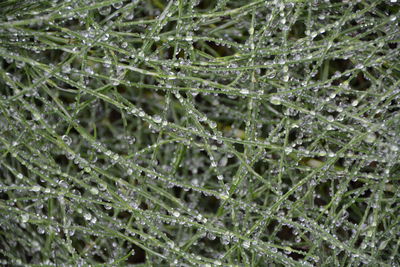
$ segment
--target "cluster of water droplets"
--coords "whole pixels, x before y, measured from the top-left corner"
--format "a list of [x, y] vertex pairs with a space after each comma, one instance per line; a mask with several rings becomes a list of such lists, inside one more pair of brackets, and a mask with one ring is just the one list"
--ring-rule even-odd
[[0, 148], [0, 211], [3, 215], [0, 221], [0, 265], [55, 264], [63, 261], [66, 265], [127, 264], [217, 266], [271, 264], [297, 266], [382, 264], [396, 266], [398, 260], [399, 219], [396, 215], [400, 193], [398, 185], [400, 136], [398, 49], [400, 15], [398, 1], [223, 1], [60, 1], [54, 0], [32, 7], [29, 0], [17, 7], [11, 3], [3, 3], [4, 16], [0, 17]]

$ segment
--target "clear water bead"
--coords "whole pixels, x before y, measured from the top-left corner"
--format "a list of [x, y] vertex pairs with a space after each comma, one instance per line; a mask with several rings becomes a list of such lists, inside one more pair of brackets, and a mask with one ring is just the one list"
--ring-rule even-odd
[[72, 140], [69, 136], [65, 135], [64, 136], [63, 134], [62, 139], [69, 147], [71, 145], [72, 141]]
[[286, 154], [290, 154], [293, 150], [291, 147], [287, 147], [284, 149]]
[[241, 94], [245, 94], [246, 95], [250, 93], [251, 92], [247, 89], [241, 89], [240, 92]]
[[21, 222], [24, 223], [28, 222], [29, 218], [29, 214], [22, 214], [21, 217]]
[[175, 217], [180, 217], [180, 213], [177, 211], [175, 211], [171, 214]]
[[32, 187], [32, 191], [37, 192], [39, 192], [41, 188], [40, 186], [36, 185]]
[[365, 142], [370, 144], [374, 142], [376, 139], [376, 135], [373, 133], [369, 133], [371, 134], [368, 134], [364, 140]]
[[96, 195], [99, 193], [98, 189], [94, 187], [93, 186], [90, 190], [91, 194]]
[[159, 116], [157, 115], [153, 117], [154, 122], [158, 123], [158, 124], [162, 122], [162, 118]]
[[273, 96], [270, 98], [270, 102], [274, 105], [280, 105], [281, 103], [281, 99], [279, 97]]
[[352, 101], [351, 105], [354, 107], [356, 107], [358, 105], [359, 101], [357, 100], [353, 100], [355, 101]]
[[92, 215], [89, 213], [85, 213], [84, 216], [85, 219], [89, 221], [92, 219]]

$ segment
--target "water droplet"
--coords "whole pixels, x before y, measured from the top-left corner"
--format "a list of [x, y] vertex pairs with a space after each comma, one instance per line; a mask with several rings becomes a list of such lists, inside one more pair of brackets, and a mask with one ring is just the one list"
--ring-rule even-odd
[[98, 9], [100, 14], [104, 16], [109, 14], [111, 11], [111, 7], [109, 6], [104, 6], [106, 7], [102, 7]]
[[241, 93], [246, 95], [249, 94], [249, 90], [247, 89], [241, 89], [240, 92]]
[[69, 136], [65, 135], [64, 136], [63, 134], [62, 139], [66, 144], [66, 145], [70, 146], [72, 142], [72, 140]]
[[41, 188], [40, 186], [36, 185], [32, 187], [32, 191], [37, 192], [39, 192]]
[[180, 213], [177, 211], [175, 211], [171, 214], [175, 217], [180, 217]]
[[123, 6], [124, 2], [122, 0], [121, 2], [113, 3], [112, 5], [115, 9], [119, 9]]
[[135, 143], [136, 139], [134, 136], [127, 136], [126, 139], [129, 145], [130, 144], [131, 145]]
[[29, 218], [29, 214], [21, 214], [21, 222], [24, 223], [28, 222]]
[[207, 232], [207, 238], [211, 240], [215, 240], [216, 238], [216, 237], [213, 233], [209, 232], [208, 234]]
[[72, 153], [67, 152], [66, 155], [67, 159], [72, 160], [75, 158], [75, 155]]
[[270, 102], [275, 105], [280, 105], [281, 103], [281, 99], [279, 97], [273, 96], [270, 98]]
[[213, 121], [211, 121], [210, 120], [209, 125], [212, 129], [215, 129], [217, 127], [217, 123]]
[[315, 32], [312, 32], [310, 36], [312, 37], [310, 38], [315, 38], [318, 34], [318, 33], [314, 31]]
[[153, 117], [154, 122], [157, 123], [161, 123], [162, 122], [162, 118], [159, 116], [157, 115]]
[[219, 165], [223, 167], [227, 165], [228, 161], [228, 157], [222, 157], [219, 163]]
[[371, 133], [367, 135], [364, 141], [367, 143], [373, 143], [376, 139], [376, 135], [373, 133]]
[[284, 75], [283, 80], [284, 82], [288, 82], [290, 77], [289, 75]]
[[91, 194], [96, 195], [99, 193], [98, 189], [94, 187], [93, 186], [90, 190]]
[[99, 190], [101, 191], [105, 191], [107, 188], [108, 187], [107, 184], [103, 183], [100, 183], [98, 186]]
[[286, 153], [289, 154], [291, 153], [293, 149], [290, 147], [286, 147], [285, 150]]

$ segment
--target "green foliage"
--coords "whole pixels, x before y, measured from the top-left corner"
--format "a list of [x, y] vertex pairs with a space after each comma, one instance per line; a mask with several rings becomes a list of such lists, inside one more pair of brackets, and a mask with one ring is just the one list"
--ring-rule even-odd
[[396, 0], [363, 0], [359, 1], [311, 0], [170, 0], [132, 1], [110, 0], [2, 0], [0, 4], [0, 246], [0, 263], [8, 266], [29, 265], [75, 266], [140, 264], [152, 266], [400, 266], [399, 248], [400, 244], [400, 163], [400, 48], [399, 5]]

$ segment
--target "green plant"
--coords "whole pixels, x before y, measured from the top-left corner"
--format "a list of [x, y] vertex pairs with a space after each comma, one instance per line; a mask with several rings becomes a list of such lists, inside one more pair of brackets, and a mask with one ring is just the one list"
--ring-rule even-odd
[[0, 213], [0, 262], [5, 265], [99, 265], [190, 266], [399, 266], [400, 225], [399, 210], [400, 83], [399, 6], [396, 0], [328, 1], [203, 0], [144, 1], [42, 0], [28, 1], [6, 0], [0, 2]]

